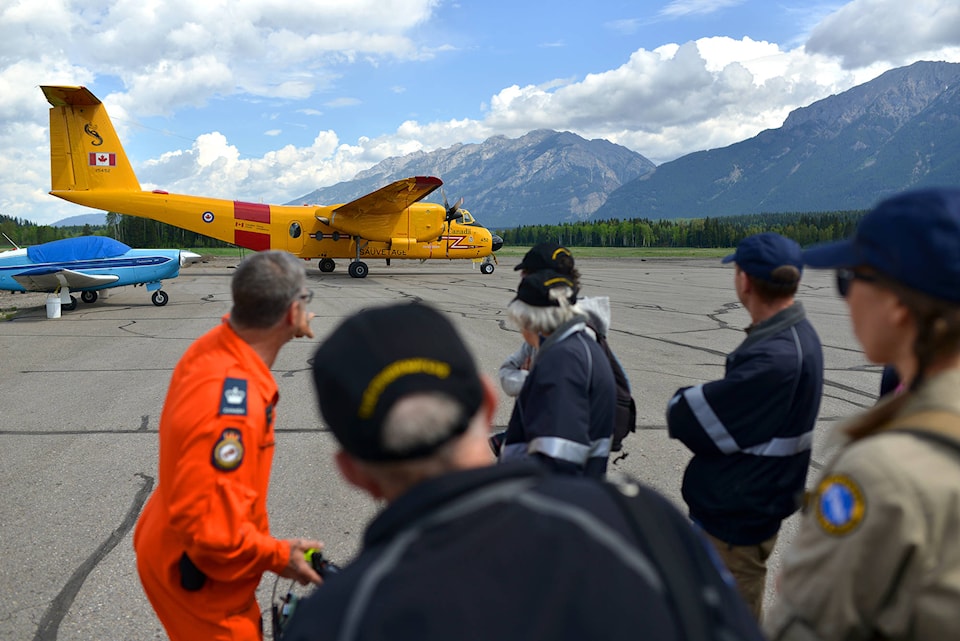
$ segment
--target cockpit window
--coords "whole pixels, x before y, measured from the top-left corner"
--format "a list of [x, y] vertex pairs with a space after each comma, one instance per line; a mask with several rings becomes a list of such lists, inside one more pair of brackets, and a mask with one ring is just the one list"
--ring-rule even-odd
[[302, 233], [302, 229], [300, 224], [295, 221], [290, 224], [289, 233], [290, 237], [295, 239], [300, 237]]
[[462, 217], [460, 222], [468, 225], [475, 224], [475, 221], [471, 214], [468, 211], [462, 210]]

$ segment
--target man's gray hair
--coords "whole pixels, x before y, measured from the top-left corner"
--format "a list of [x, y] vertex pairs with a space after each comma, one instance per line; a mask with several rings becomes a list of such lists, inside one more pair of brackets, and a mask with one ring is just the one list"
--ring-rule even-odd
[[384, 448], [389, 451], [402, 451], [414, 449], [425, 444], [439, 442], [449, 436], [464, 419], [464, 411], [461, 404], [446, 394], [433, 392], [416, 394], [398, 400], [390, 410], [384, 420], [381, 436]]
[[552, 287], [549, 292], [550, 297], [558, 302], [559, 306], [534, 306], [515, 298], [507, 307], [508, 315], [515, 324], [521, 328], [541, 334], [549, 334], [571, 319], [576, 316], [587, 317], [575, 302], [570, 304], [569, 300], [573, 295], [573, 290], [567, 287]]
[[242, 327], [262, 329], [271, 327], [279, 321], [287, 311], [291, 302], [302, 292], [306, 284], [306, 273], [302, 262], [288, 252], [280, 250], [269, 250], [250, 255], [240, 262], [234, 274], [231, 283], [233, 306], [230, 313], [231, 321]]

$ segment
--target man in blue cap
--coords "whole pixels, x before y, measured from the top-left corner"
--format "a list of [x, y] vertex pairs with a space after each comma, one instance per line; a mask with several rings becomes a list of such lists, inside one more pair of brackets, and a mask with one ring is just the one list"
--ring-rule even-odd
[[795, 512], [804, 488], [811, 453], [812, 435], [822, 395], [823, 361], [820, 340], [795, 297], [802, 273], [802, 250], [796, 242], [771, 232], [750, 236], [740, 242], [735, 253], [724, 258], [723, 263], [735, 262], [735, 291], [752, 320], [745, 340], [727, 356], [723, 379], [679, 389], [669, 402], [667, 416], [670, 437], [681, 440], [694, 454], [684, 474], [682, 492], [692, 519], [699, 524], [734, 577], [742, 596], [759, 620], [765, 591], [766, 565], [783, 519]]

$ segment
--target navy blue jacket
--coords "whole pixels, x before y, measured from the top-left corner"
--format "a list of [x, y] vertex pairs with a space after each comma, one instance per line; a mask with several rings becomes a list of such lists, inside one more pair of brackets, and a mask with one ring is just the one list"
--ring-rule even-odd
[[776, 535], [783, 520], [797, 509], [805, 485], [814, 429], [823, 389], [823, 359], [820, 341], [799, 301], [768, 320], [751, 327], [744, 342], [727, 357], [724, 379], [678, 390], [668, 405], [667, 419], [670, 436], [681, 440], [694, 454], [684, 474], [682, 492], [692, 518], [717, 539], [736, 545], [754, 545]]
[[[625, 514], [598, 481], [553, 474], [528, 461], [455, 472], [425, 481], [389, 505], [367, 528], [359, 557], [298, 604], [282, 641], [364, 640], [475, 641], [583, 641], [587, 639], [671, 641], [682, 639], [679, 614], [662, 571], [638, 543]], [[643, 486], [633, 486], [651, 499], [651, 518], [676, 541], [683, 558], [700, 557], [707, 560], [697, 584], [712, 592], [717, 618], [741, 641], [758, 641], [763, 637], [733, 587], [723, 583], [702, 547], [706, 545], [683, 516], [670, 503]]]
[[538, 459], [552, 470], [563, 473], [601, 478], [605, 475], [611, 446], [616, 398], [616, 386], [609, 360], [594, 338], [589, 334], [584, 319], [578, 317], [561, 326], [542, 343], [538, 350], [534, 366], [528, 375], [514, 405], [501, 452], [501, 461], [529, 457]]

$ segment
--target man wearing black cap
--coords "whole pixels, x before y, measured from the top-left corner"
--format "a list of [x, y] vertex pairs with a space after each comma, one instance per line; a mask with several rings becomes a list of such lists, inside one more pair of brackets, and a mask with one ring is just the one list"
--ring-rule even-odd
[[[700, 608], [684, 609], [685, 595], [709, 609], [710, 624], [732, 630], [733, 638], [760, 639], [758, 630], [734, 592], [724, 584], [692, 527], [666, 500], [637, 484], [624, 484], [624, 491], [595, 481], [550, 475], [529, 461], [495, 466], [486, 442], [497, 402], [493, 382], [480, 374], [456, 330], [442, 313], [418, 303], [366, 310], [345, 320], [318, 349], [313, 360], [314, 381], [322, 416], [342, 448], [335, 459], [346, 480], [388, 505], [365, 532], [362, 550], [356, 560], [299, 603], [283, 636], [284, 641], [353, 640], [547, 639], [564, 640], [635, 638], [641, 630], [645, 639], [680, 639], [692, 619], [707, 620]], [[638, 546], [630, 515], [643, 500], [658, 528], [675, 542], [682, 559], [705, 559], [668, 574], [657, 569], [657, 559]], [[690, 589], [674, 599], [672, 585], [679, 572]], [[709, 590], [717, 603], [714, 608], [698, 595]]]
[[752, 319], [745, 340], [726, 359], [724, 379], [679, 389], [668, 404], [667, 419], [670, 437], [679, 439], [694, 453], [684, 475], [682, 491], [692, 519], [701, 526], [736, 580], [739, 590], [757, 618], [761, 615], [766, 579], [766, 561], [772, 551], [782, 520], [798, 509], [798, 498], [804, 490], [812, 439], [823, 387], [823, 360], [820, 342], [800, 303], [794, 300], [802, 272], [802, 251], [797, 243], [772, 232], [747, 237], [723, 263], [735, 262], [735, 292]]
[[[575, 261], [569, 249], [552, 242], [541, 242], [531, 248], [524, 256], [521, 262], [514, 267], [514, 271], [520, 271], [522, 276], [545, 270], [557, 272], [567, 277], [579, 288], [579, 273], [575, 267]], [[533, 337], [525, 336], [522, 345], [501, 364], [498, 374], [503, 391], [508, 395], [514, 397], [518, 396], [532, 366], [536, 353]], [[609, 322], [609, 299], [604, 297], [596, 300], [599, 311], [594, 314], [596, 322], [604, 332]]]

